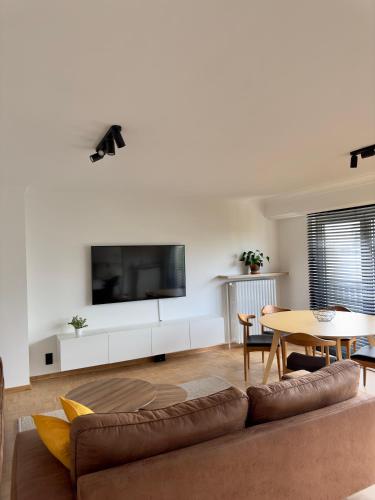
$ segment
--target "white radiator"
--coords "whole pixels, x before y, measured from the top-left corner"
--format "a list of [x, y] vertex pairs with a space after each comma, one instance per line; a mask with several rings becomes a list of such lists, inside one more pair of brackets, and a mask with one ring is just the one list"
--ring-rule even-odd
[[261, 334], [259, 321], [260, 313], [263, 306], [269, 304], [277, 304], [276, 283], [275, 279], [257, 279], [253, 280], [248, 280], [226, 283], [227, 290], [228, 310], [228, 323], [230, 334], [230, 342], [242, 343], [243, 339], [242, 326], [238, 323], [237, 313], [250, 313], [256, 315], [256, 320], [253, 321], [252, 334]]

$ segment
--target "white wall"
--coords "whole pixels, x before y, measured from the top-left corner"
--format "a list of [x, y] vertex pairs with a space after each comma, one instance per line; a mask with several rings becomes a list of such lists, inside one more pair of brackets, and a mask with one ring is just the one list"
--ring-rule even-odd
[[0, 243], [0, 354], [3, 360], [5, 381], [6, 387], [20, 386], [29, 384], [29, 362], [27, 324], [26, 262], [25, 237], [24, 189], [7, 187], [0, 190], [0, 230], [1, 234]]
[[279, 280], [280, 305], [294, 309], [309, 309], [308, 259], [307, 246], [307, 236], [306, 217], [302, 216], [278, 221], [277, 231], [278, 237], [278, 245], [280, 268], [289, 272], [289, 276]]
[[265, 270], [278, 270], [276, 223], [263, 218], [255, 201], [235, 201], [199, 198], [194, 199], [162, 197], [149, 198], [130, 197], [121, 193], [67, 192], [29, 190], [27, 197], [27, 243], [30, 362], [32, 375], [56, 371], [57, 365], [44, 366], [44, 352], [56, 352], [54, 335], [69, 330], [66, 323], [74, 313], [87, 317], [90, 328], [112, 327], [157, 320], [157, 301], [151, 301], [94, 306], [90, 306], [90, 245], [101, 244], [124, 244], [181, 243], [186, 245], [187, 297], [161, 300], [163, 319], [209, 314], [222, 314], [222, 282], [215, 277], [220, 274], [240, 272], [241, 268], [236, 256], [244, 249], [261, 248], [272, 258], [271, 263]]
[[[375, 186], [374, 173], [364, 178], [353, 177], [352, 183], [345, 181], [332, 186], [326, 185], [306, 191], [266, 198], [262, 203], [262, 211], [266, 217], [277, 219], [295, 217], [318, 212], [346, 208], [375, 203]], [[352, 175], [355, 176], [356, 170], [351, 169]], [[359, 159], [360, 163], [359, 168], [363, 165]]]

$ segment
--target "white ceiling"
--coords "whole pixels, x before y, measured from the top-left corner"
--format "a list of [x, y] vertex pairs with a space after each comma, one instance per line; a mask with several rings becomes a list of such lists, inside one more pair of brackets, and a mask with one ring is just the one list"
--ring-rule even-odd
[[[263, 196], [304, 189], [324, 183], [346, 182], [375, 173], [375, 158], [360, 161], [358, 170], [349, 170], [347, 154], [351, 149], [375, 143], [375, 3], [371, 0], [81, 0], [19, 0], [15, 2], [1, 0], [1, 170], [3, 182], [70, 188], [96, 188], [198, 195]], [[114, 157], [91, 165], [88, 156], [110, 124], [123, 124], [127, 146]]]

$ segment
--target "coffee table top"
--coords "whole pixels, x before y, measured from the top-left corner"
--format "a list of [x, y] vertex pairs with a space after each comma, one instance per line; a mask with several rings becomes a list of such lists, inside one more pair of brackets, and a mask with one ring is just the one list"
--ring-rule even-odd
[[85, 384], [78, 387], [66, 394], [67, 398], [78, 402], [88, 407], [98, 413], [123, 412], [132, 412], [152, 402], [155, 398], [157, 391], [154, 385], [144, 380], [124, 378], [112, 378], [95, 381]]
[[144, 380], [124, 378], [111, 378], [92, 382], [82, 385], [72, 390], [66, 394], [67, 398], [78, 402], [88, 407], [98, 413], [125, 412], [133, 412], [140, 409], [151, 410], [164, 408], [182, 402], [186, 400], [187, 392], [180, 386], [169, 384], [152, 384]]
[[187, 392], [181, 387], [176, 385], [168, 384], [158, 384], [154, 386], [156, 390], [156, 394], [155, 399], [148, 404], [144, 405], [142, 409], [149, 410], [161, 409], [182, 402], [186, 400]]

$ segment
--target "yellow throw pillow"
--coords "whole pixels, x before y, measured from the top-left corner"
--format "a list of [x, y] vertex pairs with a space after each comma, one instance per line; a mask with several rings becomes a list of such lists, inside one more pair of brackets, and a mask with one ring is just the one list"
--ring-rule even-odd
[[70, 424], [63, 420], [52, 416], [36, 415], [32, 416], [38, 433], [42, 441], [51, 453], [53, 455], [66, 467], [70, 470]]
[[[70, 429], [71, 425], [66, 421], [56, 417], [41, 415], [33, 415], [32, 417], [40, 438], [52, 455], [53, 455], [66, 467], [70, 470]], [[60, 398], [60, 402], [69, 421], [70, 422], [79, 416], [93, 413], [93, 411], [80, 403], [61, 397]]]
[[60, 401], [67, 418], [71, 422], [78, 416], [90, 414], [95, 413], [91, 409], [75, 401], [67, 399], [64, 397], [60, 396]]

